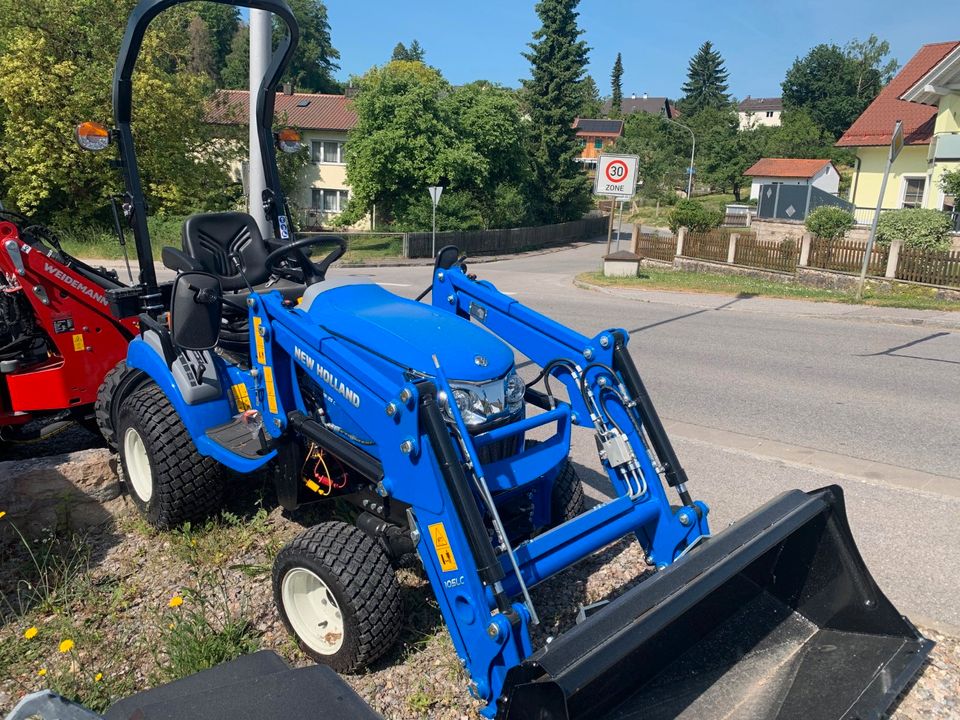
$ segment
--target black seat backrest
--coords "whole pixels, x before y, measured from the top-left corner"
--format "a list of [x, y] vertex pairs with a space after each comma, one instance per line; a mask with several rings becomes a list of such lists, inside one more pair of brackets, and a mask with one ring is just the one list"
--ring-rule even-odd
[[184, 252], [199, 261], [204, 270], [219, 277], [223, 289], [227, 291], [246, 289], [246, 283], [238, 271], [233, 255], [239, 255], [243, 271], [251, 285], [261, 284], [269, 280], [269, 274], [264, 264], [268, 251], [256, 222], [249, 214], [240, 212], [201, 213], [191, 216], [184, 223], [182, 241]]

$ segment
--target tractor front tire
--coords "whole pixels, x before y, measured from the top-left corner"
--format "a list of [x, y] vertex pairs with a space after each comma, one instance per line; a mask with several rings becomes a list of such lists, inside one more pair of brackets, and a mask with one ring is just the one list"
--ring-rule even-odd
[[149, 383], [124, 399], [118, 414], [117, 436], [124, 480], [132, 500], [149, 524], [160, 530], [170, 529], [188, 521], [200, 520], [221, 509], [224, 485], [223, 468], [211, 458], [201, 456], [176, 411], [159, 386]]
[[571, 461], [567, 458], [554, 481], [551, 496], [551, 527], [555, 527], [583, 513], [585, 508], [585, 501], [582, 482], [576, 470]]
[[355, 526], [340, 521], [329, 521], [308, 529], [285, 546], [278, 555], [273, 568], [273, 589], [275, 601], [284, 625], [296, 638], [302, 650], [317, 662], [328, 666], [341, 673], [353, 673], [367, 666], [385, 654], [397, 640], [402, 624], [400, 593], [394, 571], [385, 553], [375, 541]]

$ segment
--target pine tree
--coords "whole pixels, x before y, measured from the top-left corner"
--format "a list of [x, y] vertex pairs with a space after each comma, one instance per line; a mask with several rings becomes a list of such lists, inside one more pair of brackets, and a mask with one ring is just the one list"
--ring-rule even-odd
[[523, 55], [531, 64], [531, 79], [524, 81], [524, 99], [531, 119], [529, 139], [531, 170], [538, 193], [532, 200], [532, 211], [540, 221], [548, 223], [579, 219], [590, 204], [589, 181], [574, 160], [579, 151], [572, 124], [582, 104], [581, 84], [587, 61], [588, 46], [579, 37], [583, 32], [577, 24], [579, 0], [540, 0], [535, 9], [543, 24], [533, 35], [530, 51]]
[[401, 41], [394, 47], [391, 58], [392, 61], [409, 61], [424, 62], [425, 51], [418, 41], [414, 39], [409, 47], [405, 46]]
[[611, 113], [618, 116], [622, 111], [622, 81], [623, 69], [621, 53], [618, 53], [611, 74], [611, 85], [612, 89], [611, 102]]
[[191, 19], [187, 28], [188, 46], [189, 55], [186, 69], [193, 74], [205, 75], [215, 80], [216, 74], [214, 64], [215, 60], [209, 27], [200, 15], [195, 15]]
[[683, 112], [689, 115], [695, 114], [706, 108], [722, 109], [731, 102], [728, 92], [728, 74], [720, 53], [714, 49], [710, 41], [705, 41], [691, 59], [688, 67], [687, 82], [681, 87], [685, 95], [678, 104]]

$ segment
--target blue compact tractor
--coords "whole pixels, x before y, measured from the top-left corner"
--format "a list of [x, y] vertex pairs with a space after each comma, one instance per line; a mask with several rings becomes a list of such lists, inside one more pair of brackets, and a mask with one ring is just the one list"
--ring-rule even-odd
[[[351, 505], [350, 521], [328, 521], [306, 531], [280, 551], [273, 570], [273, 590], [282, 620], [309, 656], [342, 672], [355, 672], [381, 657], [400, 633], [401, 608], [393, 561], [415, 553], [422, 564], [470, 684], [487, 717], [528, 719], [666, 717], [874, 718], [888, 706], [922, 663], [931, 646], [885, 598], [862, 562], [849, 531], [839, 488], [786, 493], [719, 534], [710, 534], [707, 505], [697, 500], [629, 352], [627, 331], [611, 328], [589, 337], [545, 317], [473, 276], [455, 247], [443, 248], [436, 257], [429, 303], [399, 297], [374, 284], [327, 288], [324, 277], [346, 248], [341, 240], [320, 263], [311, 253], [330, 240], [294, 234], [278, 177], [271, 121], [277, 83], [296, 43], [296, 24], [284, 0], [251, 0], [242, 4], [273, 11], [288, 27], [256, 99], [268, 189], [262, 198], [273, 230], [267, 238], [250, 216], [238, 212], [197, 215], [185, 221], [182, 248], [165, 248], [162, 261], [178, 273], [172, 285], [158, 287], [153, 270], [130, 124], [130, 72], [146, 26], [159, 11], [181, 0], [143, 0], [131, 20], [116, 77], [117, 142], [129, 191], [142, 284], [111, 294], [112, 303], [140, 303], [140, 336], [130, 343], [125, 368], [100, 406], [108, 409], [131, 496], [148, 520], [162, 529], [217, 509], [229, 472], [273, 474], [282, 506], [338, 499]], [[532, 645], [531, 628], [539, 622], [534, 586], [624, 536], [636, 539], [654, 573], [539, 649]], [[573, 431], [594, 435], [597, 465], [609, 479], [608, 500], [585, 511], [581, 483], [569, 457]], [[540, 368], [533, 382], [522, 380], [515, 363], [518, 352]]]

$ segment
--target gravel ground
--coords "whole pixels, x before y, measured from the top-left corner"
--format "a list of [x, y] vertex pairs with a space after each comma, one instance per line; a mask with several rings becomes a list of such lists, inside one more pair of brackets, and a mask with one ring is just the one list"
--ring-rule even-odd
[[[77, 640], [75, 668], [87, 674], [104, 673], [103, 684], [114, 698], [156, 684], [156, 643], [169, 616], [168, 598], [195, 584], [198, 574], [210, 572], [222, 577], [216, 592], [226, 589], [231, 609], [248, 617], [262, 647], [274, 649], [298, 666], [310, 662], [291, 642], [275, 613], [268, 572], [276, 550], [302, 528], [323, 518], [313, 510], [286, 516], [267, 499], [262, 502], [271, 509], [258, 515], [243, 515], [265, 492], [251, 483], [230, 503], [242, 519], [200, 531], [155, 534], [146, 527], [125, 500], [115, 501], [116, 527], [103, 529], [85, 538], [90, 554], [90, 584], [83, 597], [69, 608], [51, 612], [36, 611], [22, 619], [7, 617], [0, 629], [0, 714], [7, 712], [17, 697], [45, 686], [45, 679], [37, 675], [39, 668], [53, 667], [58, 661], [57, 642], [68, 632]], [[478, 718], [478, 705], [465, 692], [466, 681], [429, 587], [416, 565], [399, 570], [406, 622], [396, 648], [366, 673], [345, 678], [362, 697], [388, 719], [431, 718], [454, 720]], [[535, 589], [533, 598], [544, 621], [534, 634], [535, 646], [572, 625], [578, 605], [612, 597], [641, 581], [647, 570], [637, 544], [622, 540]], [[928, 663], [889, 715], [895, 720], [960, 717], [960, 639], [927, 631], [938, 643]], [[17, 584], [17, 550], [10, 533], [0, 534], [0, 588], [8, 597]], [[40, 628], [37, 637], [27, 641], [22, 634], [31, 624]]]

